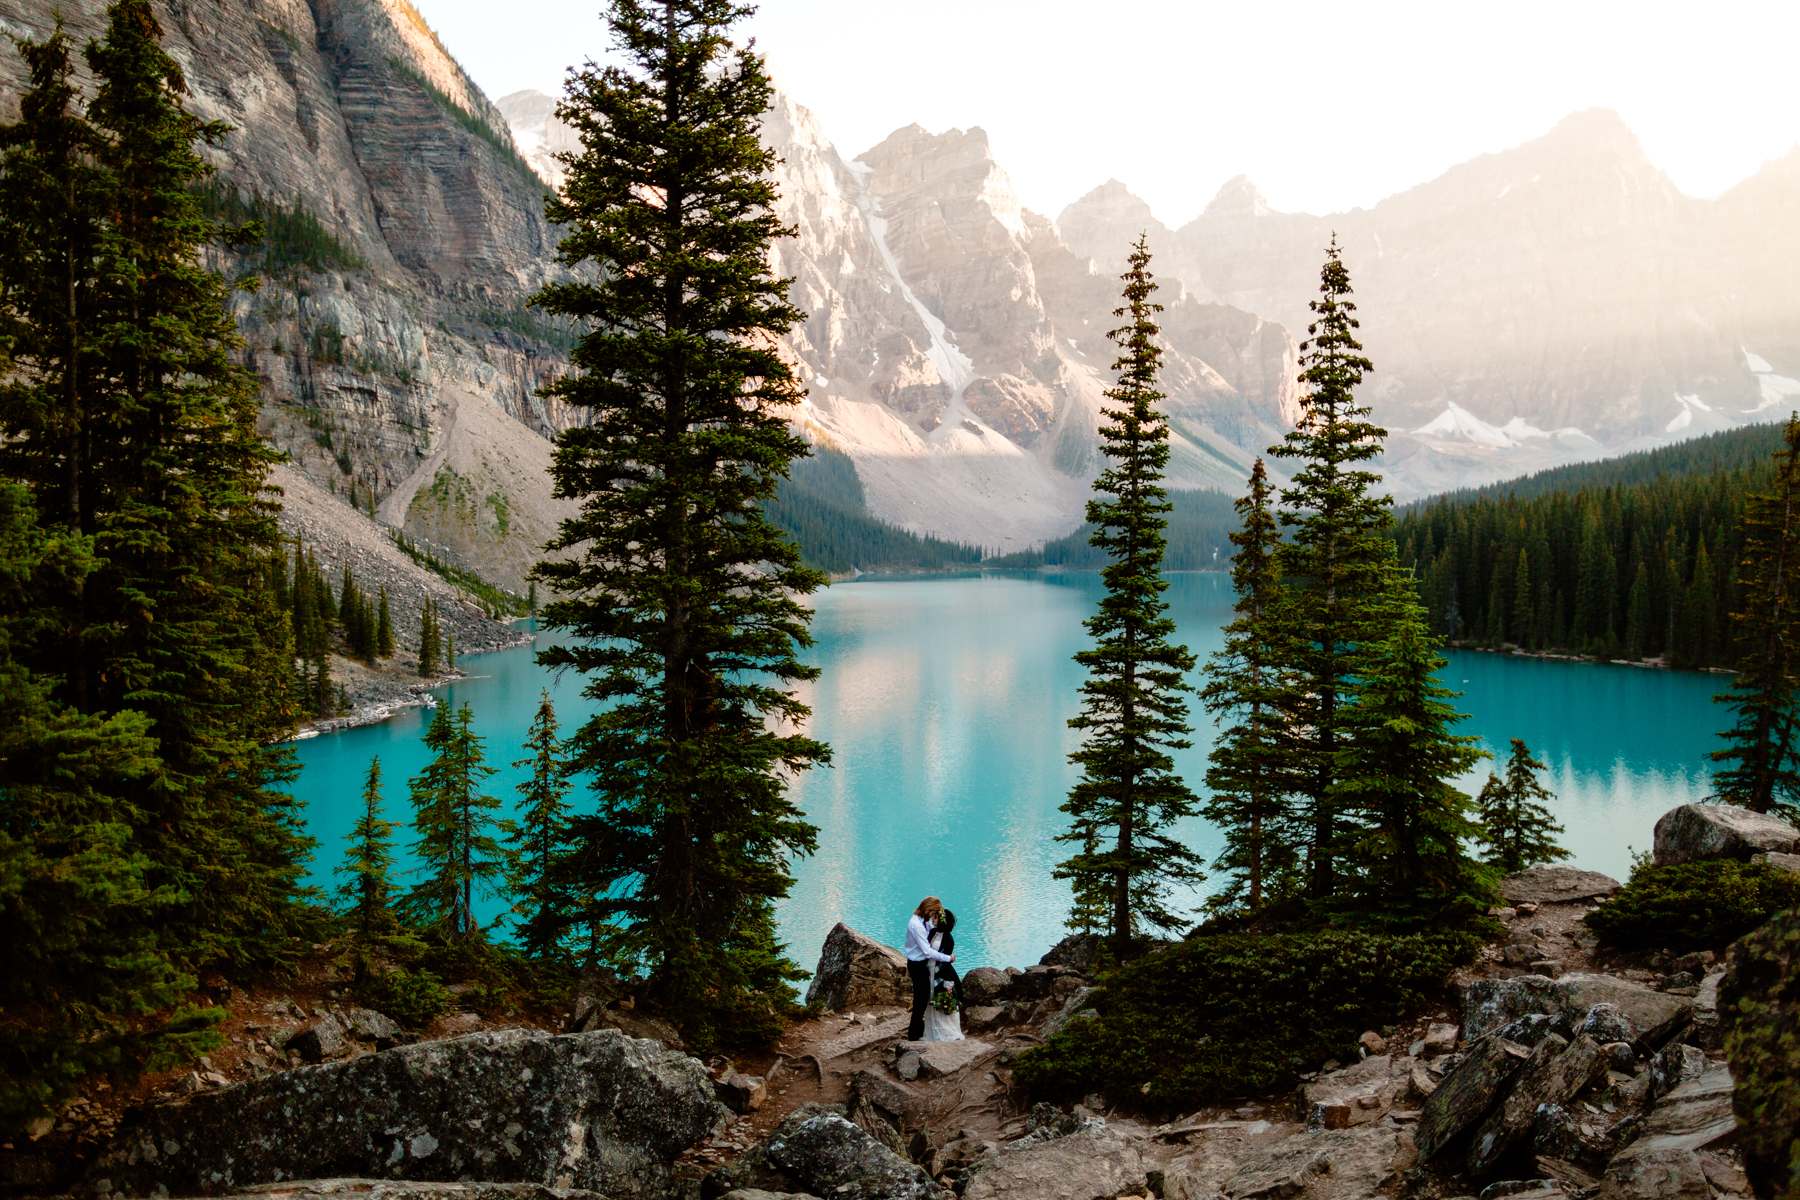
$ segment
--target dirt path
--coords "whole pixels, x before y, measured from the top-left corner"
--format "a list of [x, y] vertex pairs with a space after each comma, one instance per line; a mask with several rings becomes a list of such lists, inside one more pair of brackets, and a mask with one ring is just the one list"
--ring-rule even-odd
[[442, 431], [425, 460], [393, 489], [377, 506], [376, 517], [381, 524], [394, 528], [404, 528], [407, 514], [419, 490], [430, 484], [447, 459], [456, 430], [464, 398], [459, 388], [447, 387], [441, 393], [448, 408], [448, 414]]

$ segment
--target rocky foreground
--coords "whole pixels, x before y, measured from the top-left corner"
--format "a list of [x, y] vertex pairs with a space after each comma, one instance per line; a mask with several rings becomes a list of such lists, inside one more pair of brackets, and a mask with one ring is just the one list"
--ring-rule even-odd
[[[1026, 970], [979, 968], [965, 974], [965, 1042], [904, 1043], [906, 982], [900, 954], [840, 924], [827, 940], [809, 998], [818, 1014], [791, 1029], [769, 1059], [704, 1064], [682, 1052], [673, 1034], [621, 1003], [588, 998], [562, 1031], [490, 1030], [414, 1043], [378, 1014], [331, 1007], [280, 1038], [290, 1065], [235, 1084], [196, 1074], [182, 1096], [130, 1112], [75, 1190], [87, 1196], [256, 1196], [279, 1200], [808, 1200], [1096, 1200], [1156, 1196], [1169, 1200], [1337, 1200], [1381, 1196], [1718, 1200], [1751, 1195], [1737, 1149], [1731, 1073], [1723, 1059], [1717, 995], [1728, 966], [1709, 953], [1609, 962], [1580, 918], [1620, 885], [1592, 872], [1546, 866], [1505, 881], [1504, 938], [1455, 985], [1456, 1003], [1403, 1027], [1367, 1031], [1355, 1061], [1329, 1063], [1291, 1091], [1157, 1123], [1108, 1110], [1097, 1096], [1069, 1111], [1027, 1103], [1011, 1080], [1014, 1057], [1082, 1016], [1092, 988], [1077, 938]], [[1658, 861], [1800, 854], [1800, 833], [1742, 811], [1692, 805], [1658, 823]]]

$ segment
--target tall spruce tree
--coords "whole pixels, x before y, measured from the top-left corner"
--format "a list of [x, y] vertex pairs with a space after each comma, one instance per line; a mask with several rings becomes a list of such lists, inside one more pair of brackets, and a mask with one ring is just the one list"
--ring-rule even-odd
[[1359, 328], [1349, 275], [1334, 236], [1326, 252], [1318, 297], [1310, 304], [1314, 317], [1301, 353], [1301, 415], [1295, 428], [1269, 453], [1300, 463], [1284, 496], [1280, 522], [1291, 531], [1278, 556], [1288, 596], [1287, 625], [1292, 653], [1288, 665], [1289, 761], [1301, 777], [1297, 788], [1307, 808], [1307, 895], [1314, 900], [1327, 899], [1336, 887], [1336, 859], [1342, 848], [1335, 796], [1341, 769], [1343, 708], [1353, 685], [1352, 661], [1359, 645], [1379, 636], [1386, 564], [1390, 551], [1391, 499], [1375, 491], [1380, 477], [1365, 465], [1378, 456], [1387, 431], [1369, 421], [1370, 409], [1357, 401], [1355, 390], [1372, 367], [1354, 333]]
[[1556, 838], [1563, 831], [1546, 804], [1555, 798], [1538, 777], [1546, 765], [1533, 757], [1525, 741], [1514, 737], [1503, 774], [1491, 774], [1475, 802], [1479, 819], [1476, 836], [1485, 848], [1484, 860], [1503, 874], [1515, 873], [1529, 867], [1569, 857]]
[[1295, 889], [1300, 849], [1288, 795], [1294, 784], [1285, 744], [1290, 729], [1283, 706], [1289, 694], [1281, 674], [1292, 657], [1283, 614], [1273, 487], [1261, 458], [1253, 464], [1246, 495], [1235, 502], [1242, 526], [1229, 536], [1233, 544], [1232, 579], [1236, 597], [1233, 620], [1224, 628], [1224, 644], [1209, 660], [1201, 701], [1219, 724], [1205, 780], [1211, 793], [1201, 812], [1223, 833], [1223, 847], [1214, 865], [1231, 881], [1208, 902], [1217, 907], [1240, 907], [1252, 913]]
[[514, 922], [521, 947], [533, 958], [554, 958], [575, 922], [564, 883], [569, 821], [566, 797], [569, 787], [554, 705], [546, 689], [528, 730], [524, 745], [528, 754], [513, 765], [530, 770], [519, 786], [521, 809], [509, 838], [510, 891], [513, 897]]
[[1740, 605], [1730, 616], [1737, 652], [1737, 671], [1729, 688], [1717, 698], [1734, 713], [1732, 727], [1722, 734], [1727, 746], [1713, 753], [1716, 794], [1720, 800], [1762, 812], [1781, 809], [1800, 819], [1800, 755], [1796, 746], [1796, 722], [1800, 717], [1800, 507], [1800, 413], [1787, 422], [1783, 447], [1775, 455], [1776, 473], [1771, 489], [1747, 497], [1743, 519], [1743, 548], [1738, 570]]
[[377, 657], [383, 659], [393, 657], [396, 648], [389, 601], [385, 585], [379, 588], [378, 608], [376, 620], [375, 651]]
[[382, 817], [381, 770], [379, 757], [371, 757], [362, 797], [363, 810], [351, 830], [344, 860], [336, 870], [341, 879], [337, 894], [342, 911], [347, 913], [358, 941], [366, 947], [393, 931], [396, 923], [392, 902], [393, 835], [397, 824]]
[[1469, 799], [1454, 782], [1485, 756], [1472, 736], [1453, 733], [1451, 728], [1464, 717], [1449, 704], [1457, 695], [1436, 680], [1445, 663], [1408, 574], [1390, 566], [1384, 586], [1374, 639], [1357, 647], [1347, 704], [1338, 712], [1341, 734], [1332, 800], [1340, 819], [1358, 834], [1351, 852], [1345, 855], [1346, 885], [1335, 899], [1361, 918], [1409, 928], [1464, 925], [1486, 913], [1490, 884], [1463, 848], [1476, 831]]
[[496, 812], [500, 802], [480, 789], [495, 770], [485, 764], [482, 739], [472, 730], [472, 709], [465, 703], [452, 716], [448, 702], [439, 705], [423, 739], [432, 756], [420, 774], [410, 781], [409, 793], [414, 812], [416, 872], [421, 877], [401, 902], [401, 911], [415, 928], [453, 938], [474, 938], [479, 931], [474, 915], [476, 894], [495, 894], [504, 881], [505, 855], [497, 836]]
[[[86, 50], [94, 96], [77, 122], [60, 51], [45, 48], [25, 121], [4, 131], [7, 242], [31, 241], [46, 254], [35, 266], [17, 253], [0, 254], [0, 289], [9, 327], [30, 329], [33, 358], [9, 378], [0, 405], [0, 444], [14, 451], [6, 469], [47, 495], [49, 519], [92, 538], [94, 569], [66, 600], [59, 698], [97, 716], [137, 710], [149, 718], [159, 766], [135, 778], [129, 800], [150, 889], [178, 899], [160, 915], [159, 941], [181, 964], [255, 967], [290, 949], [305, 840], [281, 784], [290, 769], [288, 752], [275, 743], [294, 717], [290, 695], [263, 682], [286, 677], [288, 649], [267, 581], [277, 526], [265, 475], [277, 456], [257, 435], [256, 380], [233, 360], [239, 342], [229, 308], [230, 284], [202, 261], [206, 249], [232, 235], [206, 216], [196, 190], [211, 172], [199, 151], [219, 143], [227, 129], [188, 112], [182, 71], [159, 44], [161, 32], [149, 0], [113, 0], [102, 37]], [[65, 296], [59, 307], [43, 307], [43, 284], [19, 272], [54, 268]], [[59, 150], [41, 141], [47, 135], [71, 139]]]
[[440, 633], [433, 600], [427, 595], [421, 608], [418, 660], [418, 672], [421, 677], [428, 678], [436, 676], [439, 672], [440, 648]]
[[0, 477], [0, 962], [0, 1006], [11, 1018], [0, 1023], [0, 1133], [11, 1134], [57, 1106], [90, 1072], [125, 1073], [171, 1063], [217, 1044], [213, 1027], [222, 1013], [182, 1006], [195, 981], [168, 946], [161, 929], [180, 898], [154, 886], [133, 797], [158, 766], [149, 720], [142, 713], [86, 714], [60, 698], [57, 668], [67, 657], [59, 598], [78, 592], [95, 567], [89, 540], [74, 532], [40, 529], [28, 490]]
[[1106, 592], [1084, 624], [1094, 644], [1075, 656], [1087, 672], [1080, 711], [1068, 724], [1084, 738], [1070, 759], [1082, 772], [1061, 809], [1070, 816], [1070, 829], [1059, 837], [1083, 849], [1057, 866], [1057, 877], [1071, 879], [1079, 899], [1098, 886], [1109, 898], [1108, 936], [1115, 957], [1128, 957], [1136, 931], [1175, 928], [1182, 918], [1168, 907], [1168, 885], [1201, 879], [1201, 859], [1167, 832], [1173, 823], [1196, 812], [1199, 802], [1175, 770], [1171, 752], [1189, 747], [1186, 696], [1195, 659], [1186, 647], [1170, 640], [1176, 626], [1168, 614], [1162, 570], [1170, 503], [1161, 482], [1170, 452], [1158, 384], [1162, 354], [1147, 239], [1140, 235], [1129, 255], [1121, 306], [1112, 314], [1125, 322], [1107, 335], [1118, 345], [1117, 384], [1105, 392], [1112, 405], [1103, 411], [1100, 448], [1109, 461], [1094, 483], [1085, 518], [1095, 528], [1089, 541], [1109, 559], [1102, 572]]
[[600, 811], [577, 827], [577, 857], [590, 918], [607, 918], [607, 952], [617, 965], [649, 971], [651, 992], [695, 1046], [771, 1035], [799, 970], [780, 953], [773, 934], [773, 903], [790, 889], [789, 858], [812, 851], [816, 834], [787, 793], [794, 774], [828, 758], [827, 746], [798, 732], [809, 711], [790, 687], [818, 674], [796, 656], [810, 641], [804, 596], [825, 582], [763, 513], [793, 461], [807, 450], [785, 419], [801, 393], [775, 341], [801, 317], [769, 266], [771, 243], [788, 232], [774, 214], [773, 155], [758, 139], [773, 93], [761, 57], [730, 42], [730, 27], [751, 10], [728, 0], [616, 0], [607, 11], [618, 61], [573, 72], [558, 114], [581, 138], [547, 216], [565, 231], [558, 256], [579, 278], [545, 287], [533, 302], [582, 331], [568, 372], [547, 389], [581, 417], [558, 437], [552, 471], [556, 495], [580, 504], [533, 573], [555, 593], [543, 621], [569, 638], [540, 654], [540, 662], [587, 675], [586, 693], [604, 706], [571, 737], [575, 769], [591, 773]]

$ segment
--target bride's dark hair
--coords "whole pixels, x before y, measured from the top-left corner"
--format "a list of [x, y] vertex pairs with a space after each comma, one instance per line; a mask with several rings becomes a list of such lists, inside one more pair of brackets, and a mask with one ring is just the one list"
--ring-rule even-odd
[[955, 913], [946, 907], [942, 912], [938, 931], [941, 935], [939, 948], [942, 953], [949, 954], [954, 953], [954, 943], [953, 930], [956, 922]]

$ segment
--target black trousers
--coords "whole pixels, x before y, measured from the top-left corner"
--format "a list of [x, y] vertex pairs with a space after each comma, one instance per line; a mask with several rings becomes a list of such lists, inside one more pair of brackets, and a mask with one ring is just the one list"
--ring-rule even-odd
[[924, 1033], [924, 1015], [930, 1000], [930, 962], [908, 960], [907, 969], [912, 991], [912, 1005], [907, 1040], [914, 1041], [922, 1040]]

